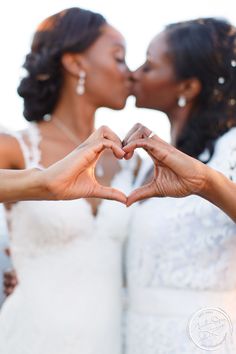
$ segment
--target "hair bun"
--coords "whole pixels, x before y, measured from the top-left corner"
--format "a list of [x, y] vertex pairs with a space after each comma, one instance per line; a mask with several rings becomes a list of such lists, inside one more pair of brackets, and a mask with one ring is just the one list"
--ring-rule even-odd
[[31, 52], [27, 55], [23, 66], [29, 75], [22, 79], [18, 88], [18, 93], [24, 100], [24, 110], [23, 114], [28, 121], [41, 121], [45, 115], [52, 113], [58, 101], [63, 81], [63, 75], [61, 61], [62, 55], [67, 52], [81, 52], [87, 49], [98, 37], [101, 33], [100, 28], [106, 21], [101, 15], [90, 11], [77, 8], [70, 8], [51, 16], [42, 22], [34, 36], [31, 48]]

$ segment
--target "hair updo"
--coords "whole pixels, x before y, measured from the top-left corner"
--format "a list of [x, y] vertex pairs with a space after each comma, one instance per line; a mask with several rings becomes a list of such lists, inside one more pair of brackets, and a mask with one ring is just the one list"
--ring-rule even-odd
[[55, 106], [58, 101], [63, 80], [61, 58], [64, 53], [80, 53], [87, 49], [90, 45], [94, 43], [101, 33], [101, 28], [107, 21], [99, 14], [86, 10], [78, 8], [70, 8], [51, 16], [43, 21], [39, 26], [33, 38], [30, 52], [27, 56], [23, 65], [29, 75], [22, 79], [18, 88], [18, 93], [24, 100], [24, 117], [29, 121], [41, 121], [46, 114], [51, 114]]
[[202, 89], [185, 126], [177, 142], [177, 147], [184, 152], [196, 158], [207, 148], [209, 155], [208, 162], [214, 152], [214, 146], [216, 139], [228, 131], [231, 127], [236, 126], [236, 29], [231, 24], [224, 20], [212, 18], [207, 18], [173, 24], [166, 27], [167, 40], [169, 45], [170, 55], [174, 66], [177, 79], [197, 78], [201, 83]]

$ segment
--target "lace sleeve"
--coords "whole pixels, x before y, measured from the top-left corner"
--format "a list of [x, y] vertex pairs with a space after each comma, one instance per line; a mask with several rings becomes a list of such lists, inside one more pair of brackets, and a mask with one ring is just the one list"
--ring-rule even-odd
[[231, 180], [235, 182], [236, 182], [236, 128], [232, 128], [232, 129], [220, 138], [216, 144], [215, 148], [215, 152], [212, 159], [209, 163], [209, 166], [214, 168], [222, 173]]
[[232, 181], [236, 182], [236, 140], [234, 146], [233, 145], [230, 153], [229, 164], [229, 177]]

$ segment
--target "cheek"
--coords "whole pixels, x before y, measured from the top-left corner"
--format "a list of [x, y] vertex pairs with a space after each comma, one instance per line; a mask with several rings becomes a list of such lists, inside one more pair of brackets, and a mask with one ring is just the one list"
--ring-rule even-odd
[[125, 87], [125, 81], [126, 77], [125, 70], [120, 69], [117, 64], [113, 61], [104, 61], [106, 60], [98, 62], [89, 72], [88, 75], [87, 85], [88, 89], [87, 91], [92, 98], [95, 103], [99, 106], [105, 106], [110, 108], [119, 109], [123, 108], [125, 104], [126, 99], [128, 95], [127, 89]]
[[124, 80], [126, 79], [126, 73], [125, 69], [113, 62], [104, 67], [103, 70], [104, 76], [104, 80], [106, 77], [107, 83], [108, 83], [113, 86], [114, 89], [118, 89], [122, 88], [124, 84]]
[[102, 91], [106, 90], [110, 90], [114, 91], [116, 89], [118, 84], [120, 86], [121, 82], [123, 82], [125, 76], [124, 71], [120, 70], [114, 62], [107, 60], [102, 62], [100, 62], [95, 65], [94, 64], [94, 69], [92, 69], [90, 73], [91, 77], [91, 86], [93, 81], [93, 87], [95, 87], [99, 86]]
[[137, 85], [136, 90], [136, 96], [138, 100], [142, 100], [149, 101], [155, 93], [156, 87], [157, 86], [155, 80], [151, 79], [153, 78], [146, 74], [143, 74], [140, 78]]
[[172, 91], [172, 87], [173, 85], [169, 79], [165, 77], [157, 77], [152, 75], [144, 74], [140, 79], [137, 86], [136, 95], [136, 105], [141, 107], [152, 108], [162, 108], [167, 105], [172, 96], [173, 96]]
[[157, 98], [162, 96], [163, 97], [168, 96], [173, 94], [173, 90], [175, 89], [175, 84], [173, 81], [173, 77], [169, 75], [155, 75], [157, 76], [150, 77], [145, 83], [146, 92], [150, 93]]

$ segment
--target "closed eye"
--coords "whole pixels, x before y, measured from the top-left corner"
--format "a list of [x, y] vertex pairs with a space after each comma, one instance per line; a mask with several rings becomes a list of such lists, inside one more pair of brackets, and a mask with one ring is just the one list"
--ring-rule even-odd
[[147, 72], [151, 70], [151, 68], [148, 62], [145, 62], [142, 67], [143, 72]]
[[115, 60], [119, 63], [125, 63], [125, 58], [115, 58]]

